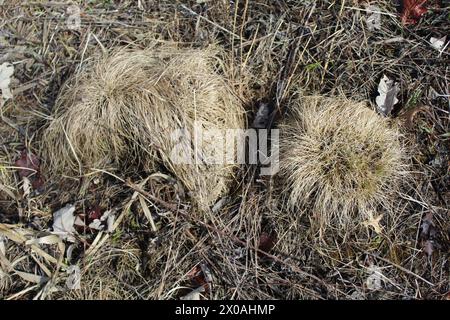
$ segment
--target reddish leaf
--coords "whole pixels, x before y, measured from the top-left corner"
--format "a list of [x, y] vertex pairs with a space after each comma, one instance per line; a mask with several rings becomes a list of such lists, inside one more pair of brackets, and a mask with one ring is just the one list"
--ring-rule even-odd
[[33, 174], [39, 172], [40, 161], [39, 160], [36, 155], [32, 153], [25, 150], [24, 149], [21, 153], [20, 157], [15, 163], [16, 166], [19, 167], [18, 172], [20, 177], [28, 177]]
[[433, 236], [434, 236], [435, 232], [435, 225], [433, 220], [433, 216], [432, 212], [429, 212], [423, 217], [422, 222], [420, 228], [421, 230], [420, 235], [422, 239], [428, 239]]
[[19, 177], [27, 177], [30, 181], [32, 186], [35, 190], [39, 190], [44, 186], [44, 182], [40, 173], [40, 161], [38, 157], [32, 153], [27, 151], [28, 150], [23, 150], [18, 160], [15, 161], [15, 166], [19, 167], [18, 171]]
[[44, 186], [44, 182], [41, 175], [39, 173], [35, 176], [34, 176], [30, 179], [33, 189], [38, 190], [42, 190], [40, 189]]
[[191, 282], [194, 287], [198, 287], [203, 286], [207, 293], [209, 291], [211, 280], [212, 282], [211, 274], [208, 267], [204, 264], [202, 264], [195, 266], [187, 275]]
[[102, 213], [100, 207], [96, 205], [96, 206], [93, 207], [89, 209], [88, 214], [88, 221], [91, 222], [95, 220], [96, 219], [100, 219], [102, 215]]
[[403, 0], [402, 10], [401, 15], [401, 20], [403, 25], [406, 25], [413, 24], [417, 23], [421, 16], [427, 12], [427, 8], [424, 7], [424, 4], [428, 1], [426, 0]]
[[258, 248], [263, 251], [265, 252], [269, 252], [274, 246], [276, 242], [276, 234], [270, 234], [266, 232], [262, 232], [260, 239]]

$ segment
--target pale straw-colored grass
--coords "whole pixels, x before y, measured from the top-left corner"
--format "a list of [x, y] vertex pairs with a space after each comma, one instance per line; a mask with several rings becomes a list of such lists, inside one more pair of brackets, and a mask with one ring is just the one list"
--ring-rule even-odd
[[286, 120], [280, 127], [282, 134], [280, 145], [280, 165], [288, 204], [291, 210], [306, 209], [313, 214], [313, 221], [317, 222], [322, 230], [331, 224], [334, 229], [344, 230], [373, 218], [379, 208], [389, 209], [393, 197], [406, 176], [405, 152], [398, 129], [391, 125], [387, 119], [383, 118], [363, 104], [340, 97], [334, 98], [311, 96], [300, 98], [290, 106], [290, 113]]
[[[97, 60], [75, 75], [61, 91], [57, 100], [54, 118], [44, 133], [42, 149], [49, 166], [48, 171], [52, 173], [81, 175], [93, 168], [119, 170], [123, 174], [141, 168], [151, 173], [157, 166], [163, 166], [182, 182], [191, 193], [196, 203], [202, 206], [209, 206], [226, 190], [236, 165], [215, 164], [205, 161], [217, 148], [224, 149], [225, 145], [214, 143], [214, 136], [195, 150], [193, 140], [194, 124], [201, 124], [205, 130], [220, 130], [243, 128], [245, 124], [243, 108], [240, 101], [227, 84], [223, 63], [214, 50], [180, 49], [167, 45], [162, 47], [143, 50], [133, 50], [121, 49]], [[198, 161], [192, 164], [181, 164], [174, 160], [173, 154], [175, 146], [182, 146], [183, 152], [197, 152]]]

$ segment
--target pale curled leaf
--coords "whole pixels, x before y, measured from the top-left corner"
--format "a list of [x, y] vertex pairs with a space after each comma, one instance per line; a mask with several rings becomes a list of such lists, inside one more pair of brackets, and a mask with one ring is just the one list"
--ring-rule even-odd
[[99, 230], [99, 231], [104, 229], [104, 225], [102, 225], [102, 222], [98, 219], [96, 219], [89, 224], [89, 228], [97, 230]]
[[196, 289], [192, 291], [186, 295], [180, 298], [180, 300], [201, 300], [201, 293], [205, 292], [205, 288], [202, 286], [201, 286]]
[[376, 102], [378, 111], [384, 115], [387, 116], [390, 114], [395, 104], [398, 103], [397, 95], [400, 90], [397, 83], [390, 79], [385, 75], [382, 76], [384, 77], [380, 80], [378, 88], [379, 96], [376, 97]]
[[75, 242], [74, 234], [75, 230], [74, 228], [75, 218], [74, 214], [75, 210], [75, 205], [67, 205], [60, 209], [53, 214], [53, 232], [51, 233], [58, 235], [61, 239], [66, 240], [71, 242]]
[[378, 266], [373, 265], [369, 266], [368, 271], [370, 274], [366, 280], [366, 285], [369, 290], [378, 290], [382, 288], [382, 279], [383, 275], [380, 268]]
[[0, 235], [5, 237], [14, 242], [20, 244], [25, 243], [26, 239], [19, 231], [18, 233], [19, 228], [14, 228], [13, 226], [4, 224], [0, 224]]
[[439, 38], [431, 37], [430, 40], [431, 47], [439, 51], [441, 51], [444, 47], [446, 39], [446, 36], [441, 37], [443, 38]]
[[376, 217], [370, 216], [369, 220], [363, 222], [363, 224], [367, 227], [372, 227], [377, 234], [381, 234], [382, 232], [382, 226], [380, 226], [380, 222], [383, 217], [383, 214], [380, 215]]
[[2, 93], [2, 99], [1, 99], [3, 102], [13, 97], [12, 93], [9, 87], [9, 86], [11, 82], [11, 78], [14, 72], [14, 66], [11, 64], [6, 62], [0, 65], [0, 89]]
[[77, 215], [75, 219], [74, 224], [76, 226], [82, 227], [86, 227], [86, 226], [83, 220]]
[[116, 218], [114, 214], [110, 214], [109, 216], [108, 214], [107, 221], [107, 232], [111, 233], [112, 232], [114, 231], [114, 227], [115, 219]]

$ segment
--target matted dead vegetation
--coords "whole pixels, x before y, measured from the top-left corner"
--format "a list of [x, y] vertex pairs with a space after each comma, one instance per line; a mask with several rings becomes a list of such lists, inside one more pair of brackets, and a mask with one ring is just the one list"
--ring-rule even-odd
[[[209, 50], [212, 44], [219, 50], [220, 63], [213, 62], [233, 91], [243, 101], [250, 121], [262, 102], [279, 111], [273, 124], [290, 121], [283, 109], [297, 99], [294, 91], [300, 88], [305, 95], [345, 96], [353, 100], [368, 101], [374, 108], [378, 84], [385, 75], [399, 84], [398, 101], [389, 117], [391, 122], [406, 126], [401, 130], [413, 146], [410, 155], [412, 183], [398, 193], [392, 208], [394, 215], [386, 214], [381, 207], [371, 224], [342, 236], [330, 228], [319, 239], [313, 210], [307, 206], [294, 215], [279, 199], [283, 197], [270, 177], [258, 177], [254, 166], [235, 173], [237, 183], [212, 206], [211, 213], [200, 219], [185, 187], [170, 169], [158, 165], [150, 176], [135, 149], [118, 162], [113, 155], [100, 172], [82, 162], [83, 176], [79, 171], [79, 163], [67, 152], [71, 170], [59, 173], [64, 182], [56, 183], [44, 175], [42, 188], [25, 193], [19, 170], [14, 169], [14, 200], [7, 196], [0, 209], [0, 235], [1, 270], [0, 297], [6, 299], [182, 299], [449, 299], [449, 224], [450, 174], [447, 163], [450, 159], [448, 93], [448, 47], [441, 52], [431, 46], [431, 37], [439, 39], [447, 35], [448, 10], [442, 1], [433, 2], [426, 13], [413, 24], [402, 26], [399, 1], [376, 1], [381, 16], [379, 29], [369, 30], [367, 23], [371, 12], [364, 1], [292, 1], [288, 0], [234, 1], [77, 1], [82, 14], [79, 28], [68, 28], [68, 2], [9, 0], [0, 5], [0, 63], [13, 63], [15, 70], [10, 86], [13, 97], [2, 107], [15, 131], [6, 144], [8, 164], [12, 168], [24, 150], [38, 157], [46, 168], [54, 159], [39, 153], [42, 132], [55, 115], [58, 94], [62, 92], [103, 54], [125, 47], [144, 50], [169, 43], [181, 50]], [[74, 215], [88, 224], [76, 229], [74, 243], [57, 240], [52, 233], [53, 213], [68, 204], [74, 204]], [[112, 228], [98, 230], [88, 227], [98, 215], [110, 211], [116, 216]], [[70, 289], [66, 283], [70, 266], [81, 269], [81, 289]], [[125, 162], [135, 164], [131, 173], [119, 167]]]
[[283, 191], [293, 214], [306, 208], [312, 211], [311, 221], [315, 221], [322, 233], [328, 228], [343, 234], [356, 226], [362, 226], [363, 222], [374, 219], [380, 206], [389, 214], [395, 214], [392, 210], [392, 202], [397, 198], [401, 183], [406, 183], [408, 179], [406, 159], [407, 155], [398, 128], [391, 128], [387, 120], [366, 107], [364, 103], [358, 103], [342, 97], [333, 97], [308, 96], [299, 98], [288, 107], [289, 111], [285, 122], [280, 125], [281, 134], [280, 143], [280, 175], [284, 185]]
[[9, 125], [2, 120], [0, 123], [0, 208], [6, 209], [11, 201], [15, 200], [16, 196], [17, 185], [15, 177], [14, 159], [13, 150], [11, 143], [17, 139], [17, 135], [15, 130]]
[[8, 151], [4, 149], [2, 151], [0, 148], [0, 190], [2, 191], [0, 197], [0, 201], [10, 198], [14, 199], [14, 196], [12, 196], [16, 189], [15, 185], [14, 172], [11, 166], [12, 160], [10, 156]]

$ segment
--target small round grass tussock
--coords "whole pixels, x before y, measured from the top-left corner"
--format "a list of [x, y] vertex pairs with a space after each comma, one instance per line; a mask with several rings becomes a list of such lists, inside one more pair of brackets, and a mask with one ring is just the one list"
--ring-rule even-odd
[[[121, 49], [93, 62], [80, 72], [76, 73], [60, 93], [56, 103], [54, 119], [45, 131], [43, 137], [43, 152], [49, 165], [49, 171], [61, 174], [83, 174], [94, 168], [99, 169], [120, 170], [123, 175], [140, 167], [150, 172], [162, 165], [183, 183], [198, 205], [210, 205], [225, 191], [235, 169], [235, 165], [214, 164], [204, 161], [216, 148], [226, 148], [212, 143], [204, 143], [195, 149], [192, 141], [196, 124], [206, 129], [220, 131], [245, 127], [244, 113], [241, 103], [227, 83], [225, 71], [217, 69], [223, 66], [217, 54], [211, 50], [178, 49], [166, 44], [158, 49], [134, 50]], [[180, 146], [193, 158], [195, 152], [197, 162], [174, 161], [173, 155]]]
[[364, 104], [351, 101], [344, 98], [329, 98], [313, 96], [300, 98], [290, 108], [290, 114], [281, 126], [280, 159], [280, 173], [285, 179], [285, 187], [289, 208], [312, 210], [312, 222], [318, 222], [321, 228], [331, 226], [336, 229], [345, 230], [352, 225], [359, 224], [373, 217], [374, 212], [380, 207], [388, 208], [392, 196], [398, 188], [405, 173], [404, 151], [400, 141], [400, 134], [397, 129], [391, 127], [386, 120], [368, 108]]

